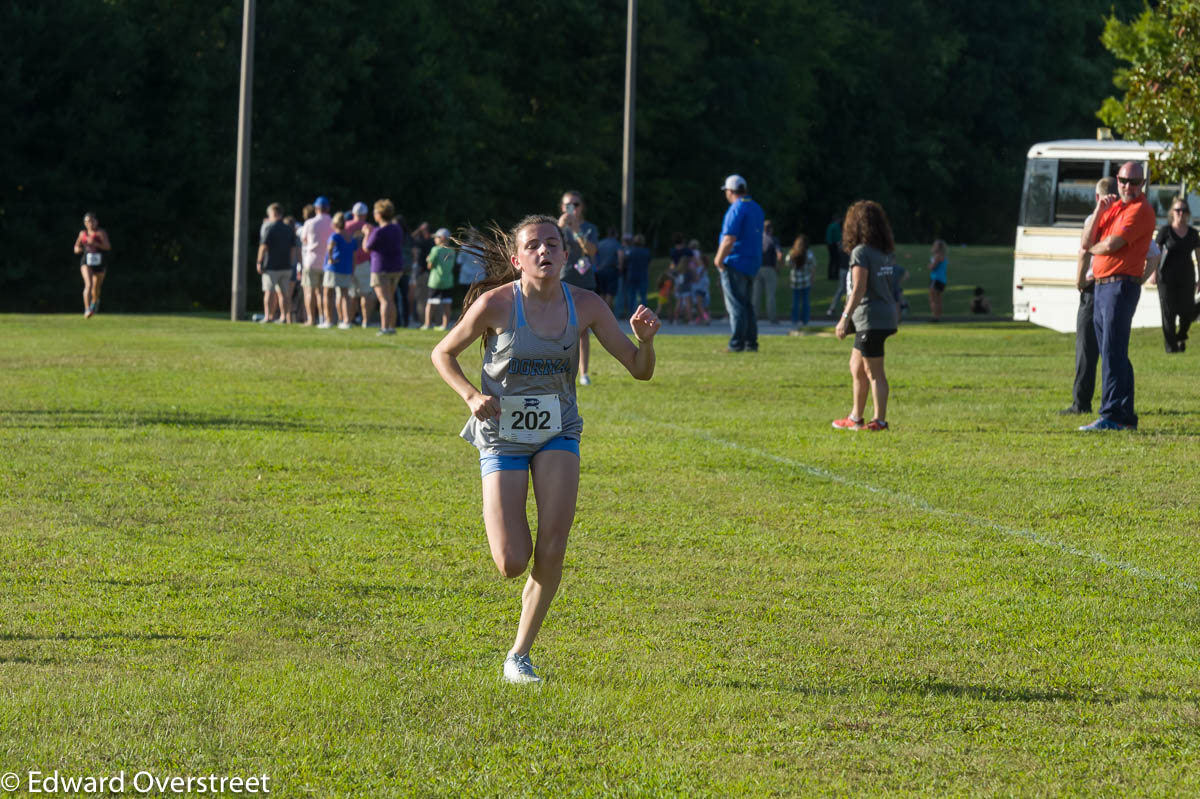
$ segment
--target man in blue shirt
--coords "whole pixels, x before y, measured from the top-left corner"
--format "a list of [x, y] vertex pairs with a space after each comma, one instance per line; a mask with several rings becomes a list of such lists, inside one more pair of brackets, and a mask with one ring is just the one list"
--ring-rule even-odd
[[763, 209], [748, 195], [746, 181], [738, 174], [728, 176], [722, 188], [730, 207], [724, 217], [718, 249], [713, 263], [719, 271], [726, 306], [730, 317], [731, 337], [727, 352], [756, 352], [758, 348], [756, 320], [751, 300], [751, 292], [754, 278], [761, 266], [764, 217]]

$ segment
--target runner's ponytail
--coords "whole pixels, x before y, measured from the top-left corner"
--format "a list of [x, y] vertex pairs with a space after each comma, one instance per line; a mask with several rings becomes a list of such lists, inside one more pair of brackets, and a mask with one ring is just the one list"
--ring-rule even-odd
[[483, 232], [473, 228], [462, 228], [452, 240], [456, 248], [476, 256], [484, 263], [485, 277], [471, 285], [465, 297], [462, 311], [463, 315], [477, 298], [488, 291], [520, 278], [520, 272], [511, 262], [516, 253], [516, 243], [520, 231], [532, 225], [547, 224], [554, 225], [559, 232], [560, 241], [563, 235], [556, 219], [543, 215], [530, 215], [523, 218], [507, 232], [492, 223]]

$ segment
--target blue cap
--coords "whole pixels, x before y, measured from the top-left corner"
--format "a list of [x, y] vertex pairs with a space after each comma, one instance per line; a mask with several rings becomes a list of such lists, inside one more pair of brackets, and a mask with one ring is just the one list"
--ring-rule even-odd
[[313, 204], [315, 207], [328, 209], [330, 207], [330, 203], [328, 199], [324, 196], [320, 196], [316, 198]]

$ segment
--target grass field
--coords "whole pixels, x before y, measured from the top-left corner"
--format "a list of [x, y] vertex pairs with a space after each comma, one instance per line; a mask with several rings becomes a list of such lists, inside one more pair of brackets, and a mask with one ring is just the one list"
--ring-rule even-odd
[[2, 622], [0, 630], [0, 772], [267, 776], [274, 796], [1200, 796], [1200, 521], [1198, 356], [1164, 356], [1156, 330], [1134, 332], [1140, 433], [1082, 434], [1054, 412], [1068, 404], [1074, 339], [1017, 323], [906, 326], [888, 345], [892, 432], [838, 433], [828, 423], [848, 410], [847, 344], [826, 336], [764, 338], [758, 356], [717, 355], [723, 336], [660, 336], [655, 380], [638, 384], [602, 355], [579, 399], [585, 420], [580, 501], [562, 588], [532, 655], [547, 683], [532, 690], [500, 684], [499, 666], [514, 631], [521, 583], [497, 576], [482, 532], [476, 452], [456, 436], [466, 412], [428, 363], [435, 334], [407, 330], [388, 340], [357, 331], [269, 327], [194, 317], [99, 317], [0, 316]]

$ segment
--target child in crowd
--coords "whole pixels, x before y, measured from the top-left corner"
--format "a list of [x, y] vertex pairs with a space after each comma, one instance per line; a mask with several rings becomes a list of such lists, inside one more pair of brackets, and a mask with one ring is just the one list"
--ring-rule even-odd
[[687, 244], [691, 254], [687, 261], [687, 268], [690, 273], [690, 281], [692, 320], [694, 324], [709, 324], [711, 320], [708, 310], [709, 298], [709, 277], [699, 241], [694, 238]]
[[892, 283], [894, 299], [898, 309], [898, 317], [902, 317], [908, 310], [909, 306], [904, 294], [903, 283], [909, 278], [909, 271], [897, 261], [893, 261]]
[[322, 283], [324, 295], [323, 307], [327, 310], [324, 321], [317, 326], [321, 329], [329, 329], [333, 327], [332, 320], [336, 292], [337, 327], [344, 330], [351, 328], [350, 295], [353, 282], [355, 242], [353, 237], [345, 236], [345, 215], [339, 211], [332, 218], [333, 233], [327, 253]]
[[688, 259], [688, 268], [691, 272], [691, 323], [695, 325], [706, 325], [714, 319], [708, 315], [708, 267], [704, 262], [704, 254], [700, 250], [700, 241], [693, 239], [687, 243], [692, 256]]
[[985, 315], [991, 313], [991, 309], [990, 300], [988, 299], [982, 286], [976, 286], [973, 293], [973, 297], [970, 309], [971, 313]]
[[815, 256], [809, 246], [807, 236], [802, 234], [796, 237], [792, 246], [785, 257], [786, 266], [790, 269], [790, 283], [792, 294], [791, 320], [794, 328], [799, 329], [807, 327], [811, 319], [810, 293], [816, 262]]
[[691, 321], [693, 316], [692, 303], [692, 273], [690, 267], [691, 251], [683, 247], [674, 268], [675, 276], [675, 284], [674, 289], [675, 301], [672, 322], [677, 323], [681, 317], [685, 324]]
[[429, 298], [425, 307], [425, 322], [421, 329], [431, 329], [432, 319], [435, 307], [440, 307], [442, 319], [436, 330], [447, 330], [449, 326], [453, 301], [455, 251], [449, 247], [450, 231], [445, 228], [439, 228], [434, 235], [434, 245], [426, 259], [426, 267], [429, 272], [428, 282]]
[[[669, 253], [670, 265], [670, 270], [672, 274], [672, 299], [674, 303], [671, 322], [677, 323], [682, 312], [686, 322], [690, 315], [690, 281], [687, 269], [687, 260], [691, 257], [691, 252], [685, 245], [685, 239], [682, 233], [676, 231], [673, 235], [672, 247]], [[662, 321], [667, 321], [665, 316]]]
[[671, 265], [664, 271], [657, 284], [657, 289], [658, 303], [656, 309], [656, 313], [660, 320], [665, 322], [669, 318], [668, 311], [673, 298], [673, 292], [675, 281], [674, 265]]
[[937, 239], [931, 247], [930, 268], [930, 282], [929, 297], [932, 321], [936, 322], [940, 321], [942, 314], [942, 296], [946, 288], [948, 267], [946, 251], [947, 247], [945, 240]]

